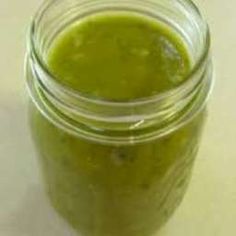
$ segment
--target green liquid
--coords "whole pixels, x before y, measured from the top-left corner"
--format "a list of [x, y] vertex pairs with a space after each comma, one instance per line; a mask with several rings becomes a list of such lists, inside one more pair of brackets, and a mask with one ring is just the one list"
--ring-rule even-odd
[[174, 33], [164, 26], [148, 19], [149, 18], [129, 15], [110, 15], [106, 16], [97, 16], [74, 25], [62, 32], [52, 46], [49, 54], [48, 61], [49, 67], [52, 72], [62, 84], [84, 94], [98, 98], [115, 101], [124, 101], [152, 96], [175, 87], [183, 81], [190, 68], [190, 63], [188, 54], [182, 42]]
[[[31, 109], [31, 123], [33, 136], [40, 158], [47, 188], [52, 204], [63, 217], [79, 232], [86, 236], [149, 236], [158, 230], [167, 220], [182, 200], [191, 175], [192, 168], [197, 151], [205, 113], [202, 112], [183, 127], [170, 134], [152, 141], [141, 144], [127, 145], [104, 145], [74, 136], [53, 124], [46, 118], [32, 104]], [[49, 69], [55, 74], [58, 81], [64, 85], [76, 91], [96, 98], [117, 101], [124, 101], [148, 97], [172, 89], [184, 81], [185, 75], [190, 71], [190, 60], [187, 52], [182, 42], [172, 31], [160, 24], [142, 17], [118, 15], [109, 15], [90, 18], [74, 25], [62, 32], [51, 46], [48, 61]]]

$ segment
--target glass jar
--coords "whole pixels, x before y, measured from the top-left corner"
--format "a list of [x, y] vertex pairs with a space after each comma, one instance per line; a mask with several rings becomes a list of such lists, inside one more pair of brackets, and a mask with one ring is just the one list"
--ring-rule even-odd
[[[169, 218], [182, 200], [190, 179], [193, 165], [198, 149], [206, 114], [206, 104], [212, 82], [212, 70], [210, 52], [210, 39], [208, 27], [195, 5], [189, 0], [151, 0], [147, 1], [139, 0], [55, 0], [45, 2], [36, 15], [31, 26], [26, 65], [26, 75], [28, 88], [31, 99], [29, 103], [29, 111], [32, 134], [39, 157], [46, 186], [52, 205], [81, 235], [96, 236], [148, 236], [156, 232]], [[161, 22], [178, 34], [186, 46], [191, 57], [192, 67], [187, 79], [177, 87], [167, 92], [143, 99], [125, 102], [114, 102], [96, 99], [74, 91], [62, 85], [54, 79], [54, 75], [49, 72], [46, 59], [49, 48], [53, 41], [60, 32], [77, 20], [98, 12], [102, 13], [111, 12], [134, 12], [150, 17]]]

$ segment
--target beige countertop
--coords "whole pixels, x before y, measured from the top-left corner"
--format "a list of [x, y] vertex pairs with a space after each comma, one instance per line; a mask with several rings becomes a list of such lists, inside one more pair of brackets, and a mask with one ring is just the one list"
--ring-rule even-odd
[[[236, 107], [235, 103], [236, 99], [236, 18], [235, 14], [236, 0], [198, 0], [197, 2], [207, 16], [212, 32], [214, 63], [216, 78], [216, 83], [209, 107], [210, 109], [208, 122], [201, 148], [190, 187], [183, 203], [174, 216], [158, 236], [236, 236]], [[73, 232], [54, 212], [49, 205], [42, 189], [40, 176], [35, 156], [30, 139], [27, 125], [26, 102], [26, 94], [24, 86], [23, 67], [25, 38], [27, 26], [31, 15], [39, 3], [39, 0], [0, 0], [0, 7], [0, 124], [0, 236], [75, 236]]]

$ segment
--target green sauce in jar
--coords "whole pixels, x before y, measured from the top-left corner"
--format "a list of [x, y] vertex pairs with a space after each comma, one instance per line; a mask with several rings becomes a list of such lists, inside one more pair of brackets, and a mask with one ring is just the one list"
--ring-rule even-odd
[[62, 130], [53, 125], [39, 113], [33, 106], [31, 112], [31, 124], [35, 143], [40, 156], [46, 185], [52, 204], [61, 215], [77, 230], [83, 235], [94, 236], [150, 236], [155, 232], [167, 221], [181, 201], [189, 181], [201, 134], [205, 114], [202, 113], [186, 126], [177, 131], [157, 140], [143, 144], [115, 146], [104, 145], [81, 139]]
[[62, 32], [54, 42], [51, 48], [48, 58], [48, 65], [51, 71], [62, 84], [84, 94], [105, 100], [118, 101], [125, 101], [148, 97], [171, 89], [180, 84], [190, 70], [190, 61], [188, 53], [183, 43], [176, 34], [165, 26], [146, 17], [134, 15], [110, 14], [112, 15], [100, 15], [94, 16], [75, 24]]
[[[189, 181], [194, 160], [196, 154], [205, 115], [204, 111], [199, 113], [185, 125], [167, 135], [148, 142], [138, 143], [130, 145], [130, 143], [113, 145], [93, 141], [73, 135], [50, 122], [33, 104], [31, 110], [31, 124], [33, 136], [41, 161], [48, 192], [53, 205], [57, 210], [73, 227], [84, 235], [93, 236], [149, 236], [165, 223], [181, 201]], [[191, 68], [190, 58], [184, 44], [175, 32], [160, 23], [138, 15], [111, 14], [93, 16], [76, 23], [62, 31], [51, 46], [47, 58], [49, 70], [60, 84], [80, 94], [100, 100], [116, 102], [126, 102], [146, 98], [169, 91], [183, 83]]]

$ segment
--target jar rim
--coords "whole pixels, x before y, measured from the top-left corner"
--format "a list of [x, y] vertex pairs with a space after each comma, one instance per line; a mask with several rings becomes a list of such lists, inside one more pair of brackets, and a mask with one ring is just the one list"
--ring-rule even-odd
[[[96, 142], [117, 144], [140, 143], [152, 140], [163, 136], [180, 128], [189, 121], [203, 109], [209, 96], [212, 85], [212, 72], [210, 52], [210, 32], [207, 23], [202, 16], [198, 9], [191, 0], [174, 0], [178, 3], [177, 7], [187, 7], [187, 9], [181, 9], [185, 14], [188, 9], [193, 10], [198, 22], [194, 22], [199, 37], [203, 37], [199, 43], [203, 45], [197, 59], [185, 80], [177, 86], [172, 89], [157, 94], [153, 96], [130, 100], [123, 102], [100, 99], [74, 90], [57, 81], [43, 61], [43, 55], [38, 53], [37, 42], [38, 31], [37, 27], [43, 16], [54, 3], [63, 3], [63, 1], [52, 0], [44, 3], [42, 5], [32, 21], [30, 29], [30, 37], [28, 43], [28, 51], [26, 64], [27, 86], [30, 95], [34, 103], [42, 114], [55, 125], [73, 134]], [[137, 2], [141, 4], [145, 2], [142, 0], [120, 0], [118, 3], [114, 0], [95, 0], [91, 3], [106, 2], [114, 4], [118, 4], [126, 2]], [[159, 3], [161, 8], [164, 0], [147, 0], [145, 3]], [[77, 0], [76, 3], [90, 3], [90, 0]], [[170, 0], [165, 0], [169, 4], [173, 2]], [[189, 15], [183, 15], [188, 20]], [[88, 13], [81, 16], [88, 16]], [[136, 13], [135, 8], [132, 12]], [[156, 15], [152, 8], [155, 17]], [[200, 27], [203, 27], [202, 32]]]
[[205, 25], [206, 35], [203, 49], [200, 56], [199, 56], [194, 64], [187, 74], [184, 77], [181, 83], [180, 83], [173, 88], [169, 90], [161, 92], [151, 96], [141, 97], [143, 98], [137, 98], [125, 101], [115, 101], [98, 97], [81, 92], [65, 85], [59, 80], [55, 79], [56, 75], [51, 72], [48, 66], [44, 63], [42, 58], [39, 54], [36, 48], [35, 43], [35, 33], [37, 25], [37, 20], [41, 18], [42, 16], [56, 1], [52, 1], [48, 2], [44, 2], [40, 7], [38, 11], [33, 18], [31, 23], [29, 32], [30, 36], [28, 43], [28, 50], [34, 59], [37, 64], [44, 73], [47, 79], [49, 79], [51, 84], [64, 91], [70, 96], [74, 98], [79, 100], [83, 100], [91, 103], [104, 106], [123, 107], [131, 107], [135, 106], [142, 105], [152, 102], [159, 102], [164, 100], [174, 94], [178, 94], [200, 81], [194, 81], [190, 79], [192, 78], [196, 80], [200, 79], [194, 75], [198, 74], [202, 67], [208, 60], [210, 52], [211, 39], [210, 36], [210, 31], [207, 23], [200, 12], [199, 12], [198, 8], [192, 0], [181, 0], [191, 5], [197, 13], [200, 18]]

